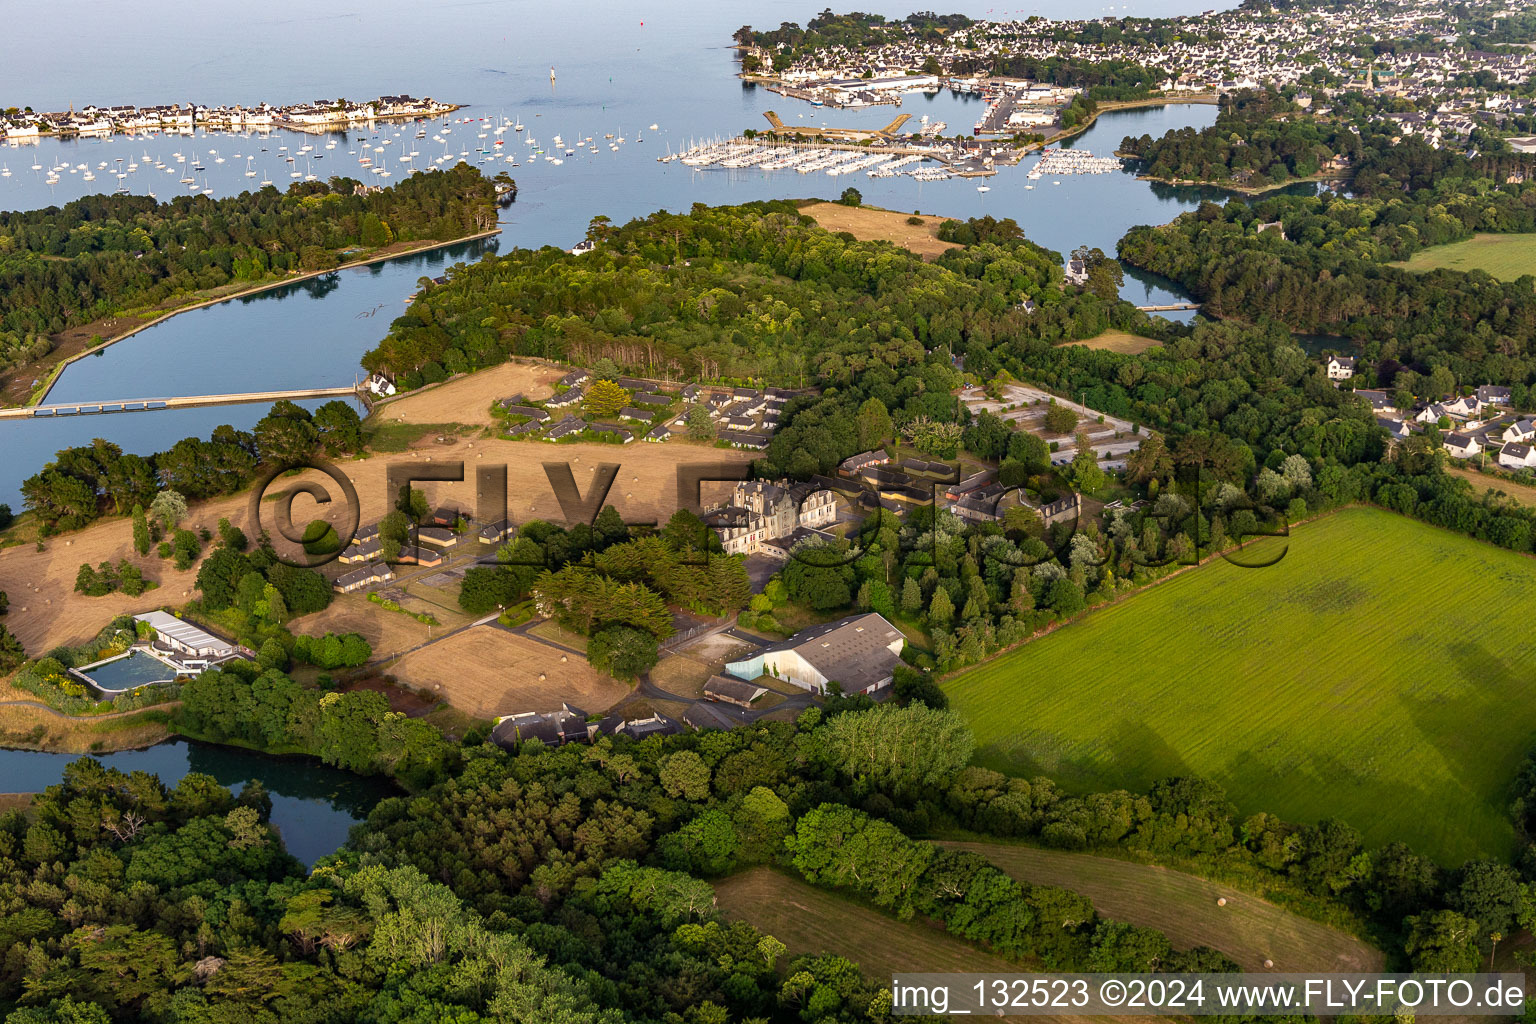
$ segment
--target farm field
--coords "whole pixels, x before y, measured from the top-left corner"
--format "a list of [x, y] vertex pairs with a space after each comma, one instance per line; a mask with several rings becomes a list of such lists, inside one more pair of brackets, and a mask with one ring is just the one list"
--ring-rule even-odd
[[[1241, 569], [1222, 562], [1189, 571], [1000, 658], [950, 678], [944, 688], [977, 733], [977, 762], [1015, 775], [1050, 775], [1072, 792], [1124, 787], [1142, 791], [1162, 776], [1196, 773], [1219, 782], [1242, 814], [1267, 811], [1304, 823], [1335, 816], [1358, 828], [1369, 845], [1401, 840], [1446, 864], [1511, 853], [1514, 832], [1506, 816], [1507, 786], [1536, 736], [1536, 709], [1527, 698], [1536, 652], [1526, 613], [1536, 576], [1535, 561], [1382, 511], [1356, 507], [1293, 530], [1284, 559], [1267, 569]], [[1455, 600], [1430, 600], [1428, 585]]]
[[1429, 247], [1413, 254], [1408, 260], [1390, 265], [1417, 272], [1441, 269], [1464, 271], [1479, 269], [1500, 280], [1513, 281], [1536, 268], [1536, 233], [1516, 234], [1476, 233], [1473, 238], [1464, 241]]
[[1065, 887], [1087, 896], [1105, 917], [1163, 931], [1177, 949], [1207, 944], [1238, 962], [1245, 971], [1263, 971], [1265, 960], [1273, 961], [1273, 971], [1312, 972], [1381, 971], [1383, 955], [1354, 936], [1292, 913], [1246, 892], [1178, 870], [1087, 854], [1034, 848], [1012, 842], [943, 842], [947, 847], [975, 852], [1021, 882]]
[[389, 670], [399, 682], [418, 689], [426, 689], [476, 718], [487, 718], [515, 712], [557, 709], [564, 700], [590, 713], [604, 711], [631, 692], [629, 687], [590, 667], [579, 655], [568, 655], [552, 647], [493, 626], [477, 626], [404, 656]]
[[931, 261], [949, 249], [959, 247], [954, 243], [942, 242], [937, 237], [938, 228], [948, 217], [923, 216], [921, 226], [906, 223], [912, 214], [861, 207], [852, 207], [832, 202], [815, 202], [802, 207], [800, 212], [812, 217], [822, 227], [831, 232], [847, 231], [860, 241], [882, 240], [891, 242]]
[[1090, 339], [1063, 343], [1069, 345], [1076, 345], [1091, 349], [1100, 349], [1125, 354], [1137, 354], [1162, 344], [1157, 340], [1117, 330], [1108, 330]]

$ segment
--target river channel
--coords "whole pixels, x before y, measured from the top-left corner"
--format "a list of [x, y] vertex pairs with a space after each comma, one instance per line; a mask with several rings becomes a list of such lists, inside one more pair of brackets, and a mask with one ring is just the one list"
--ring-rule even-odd
[[[206, 773], [237, 792], [251, 779], [259, 779], [267, 789], [272, 801], [272, 823], [279, 831], [289, 852], [309, 866], [342, 846], [352, 825], [365, 819], [380, 799], [400, 793], [382, 779], [368, 779], [304, 758], [279, 758], [240, 749], [192, 742], [177, 739], [146, 749], [95, 755], [105, 766], [127, 772], [141, 770], [157, 775], [167, 787], [174, 787], [187, 773]], [[75, 755], [0, 749], [0, 789], [13, 792], [38, 792], [62, 780], [63, 769]]]

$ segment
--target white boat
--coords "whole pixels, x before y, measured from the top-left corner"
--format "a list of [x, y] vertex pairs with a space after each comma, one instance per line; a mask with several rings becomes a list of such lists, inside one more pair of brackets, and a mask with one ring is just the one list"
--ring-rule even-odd
[[12, 173], [9, 169], [7, 164], [3, 166], [0, 166], [0, 177], [10, 177]]
[[980, 193], [985, 193], [990, 191], [990, 187], [986, 185], [979, 185], [976, 190]]

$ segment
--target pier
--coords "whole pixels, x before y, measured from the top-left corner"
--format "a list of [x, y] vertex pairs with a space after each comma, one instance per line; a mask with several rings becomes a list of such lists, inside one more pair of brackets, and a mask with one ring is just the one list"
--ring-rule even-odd
[[0, 419], [43, 418], [233, 404], [358, 396], [356, 385], [338, 387], [267, 391], [235, 394], [167, 397], [59, 403], [29, 407], [0, 409]]
[[1197, 310], [1201, 308], [1201, 304], [1197, 303], [1187, 302], [1180, 303], [1156, 305], [1136, 306], [1137, 309], [1144, 312], [1155, 312], [1176, 311]]

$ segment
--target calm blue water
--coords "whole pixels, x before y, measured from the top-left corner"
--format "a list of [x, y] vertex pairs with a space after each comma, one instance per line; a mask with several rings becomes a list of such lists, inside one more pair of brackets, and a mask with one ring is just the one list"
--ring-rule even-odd
[[[288, 0], [262, 5], [207, 2], [193, 19], [167, 0], [148, 0], [129, 15], [118, 5], [79, 1], [17, 9], [7, 18], [7, 59], [0, 63], [0, 94], [38, 109], [126, 102], [272, 102], [404, 92], [469, 104], [459, 117], [518, 117], [528, 130], [501, 136], [521, 166], [484, 162], [486, 172], [507, 170], [519, 181], [519, 199], [502, 214], [503, 234], [488, 246], [571, 246], [597, 213], [619, 221], [692, 204], [835, 195], [852, 182], [871, 204], [962, 217], [985, 214], [1015, 218], [1035, 241], [1062, 252], [1084, 243], [1109, 251], [1133, 224], [1163, 222], [1200, 201], [1199, 191], [1150, 186], [1129, 174], [1071, 176], [1027, 190], [1022, 170], [1003, 170], [983, 195], [970, 180], [939, 182], [701, 169], [655, 162], [667, 150], [761, 126], [767, 109], [797, 123], [866, 124], [889, 120], [891, 108], [829, 112], [740, 83], [728, 41], [743, 21], [760, 26], [810, 19], [822, 5], [774, 0], [725, 6], [682, 2], [485, 2], [426, 7], [397, 0], [366, 4], [349, 0], [317, 9]], [[49, 396], [60, 401], [182, 395], [349, 383], [359, 371], [358, 358], [383, 335], [420, 278], [484, 248], [416, 256], [185, 314], [69, 367]], [[490, 145], [478, 125], [453, 125], [445, 146], [431, 141], [438, 122], [418, 141], [413, 127], [380, 125], [373, 133], [341, 133], [333, 150], [319, 137], [274, 132], [267, 138], [211, 134], [55, 141], [0, 148], [13, 177], [0, 179], [0, 208], [32, 208], [115, 187], [118, 166], [141, 162], [124, 186], [166, 198], [184, 191], [172, 153], [205, 161], [198, 183], [226, 195], [253, 186], [246, 165], [282, 186], [290, 181], [278, 147], [316, 144], [301, 171], [360, 174], [351, 151], [383, 142], [391, 169], [412, 146], [427, 159]], [[101, 436], [143, 453], [226, 422], [248, 427], [262, 414], [259, 406], [86, 417], [76, 422], [5, 421], [0, 428], [7, 455], [0, 473], [0, 500], [20, 508], [17, 485], [61, 447]], [[1212, 123], [1215, 107], [1183, 105], [1108, 115], [1074, 144], [1098, 154], [1113, 152], [1123, 136]], [[965, 128], [975, 121], [980, 100], [947, 94], [907, 96], [900, 111]], [[556, 134], [599, 139], [599, 154], [580, 149], [560, 166], [528, 159], [526, 137], [550, 144]], [[1125, 295], [1143, 305], [1183, 299], [1167, 281], [1128, 275]], [[98, 178], [86, 183], [79, 168], [51, 189], [30, 166], [85, 163]], [[73, 58], [65, 69], [50, 53], [62, 16], [69, 17]], [[1082, 17], [1082, 6], [1054, 0], [1008, 11]], [[1119, 12], [1169, 14], [1191, 9], [1177, 0], [1120, 5]], [[971, 15], [1002, 14], [1006, 9], [961, 3]], [[615, 154], [603, 142], [609, 132], [629, 140]], [[176, 168], [173, 174], [152, 170], [144, 155]], [[909, 8], [881, 5], [885, 14], [902, 17]]]
[[[141, 770], [157, 775], [166, 786], [173, 786], [189, 772], [205, 773], [238, 792], [248, 780], [259, 777], [273, 799], [272, 822], [279, 830], [289, 851], [308, 866], [343, 845], [351, 826], [366, 817], [379, 800], [399, 792], [382, 780], [364, 778], [301, 758], [275, 758], [245, 750], [173, 740], [148, 749], [96, 755], [104, 765], [126, 772]], [[38, 792], [61, 781], [64, 766], [74, 759], [74, 755], [0, 749], [0, 789], [11, 792]]]
[[124, 656], [91, 669], [81, 670], [82, 674], [89, 676], [104, 691], [119, 692], [150, 683], [172, 680], [175, 673], [166, 664], [143, 652], [135, 650]]

